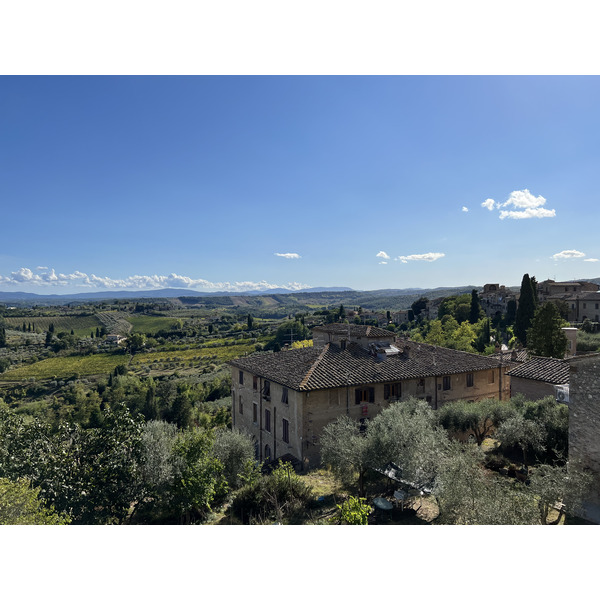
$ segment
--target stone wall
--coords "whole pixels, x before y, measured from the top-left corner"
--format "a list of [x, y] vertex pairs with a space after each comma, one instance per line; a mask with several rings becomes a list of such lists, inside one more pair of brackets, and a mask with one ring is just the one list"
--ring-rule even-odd
[[509, 377], [510, 381], [510, 393], [511, 397], [521, 394], [529, 400], [539, 400], [547, 396], [551, 396], [555, 397], [555, 389], [554, 385], [542, 381], [538, 381], [521, 377]]
[[600, 353], [570, 359], [570, 378], [569, 443], [569, 460], [579, 460], [591, 471], [595, 478], [593, 489], [588, 500], [584, 505], [582, 516], [595, 523], [600, 523]]

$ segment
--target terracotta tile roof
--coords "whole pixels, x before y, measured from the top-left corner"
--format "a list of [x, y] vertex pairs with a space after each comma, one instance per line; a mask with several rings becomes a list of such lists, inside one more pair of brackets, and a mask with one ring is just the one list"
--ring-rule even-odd
[[349, 332], [351, 337], [355, 338], [358, 337], [379, 338], [386, 337], [393, 337], [395, 336], [394, 332], [374, 326], [370, 326], [351, 324], [335, 323], [314, 327], [313, 330], [319, 331], [323, 331], [327, 333], [338, 334], [346, 334]]
[[517, 377], [535, 380], [558, 385], [569, 384], [569, 365], [568, 361], [560, 359], [544, 357], [535, 357], [530, 360], [506, 373], [513, 377]]
[[516, 364], [525, 362], [530, 358], [526, 349], [522, 349], [520, 350], [514, 351], [516, 354], [515, 358], [513, 359], [513, 350], [505, 350], [500, 352], [496, 352], [488, 356], [499, 361], [501, 360], [504, 364], [508, 364], [512, 362]]
[[497, 360], [489, 357], [409, 341], [405, 342], [400, 353], [380, 362], [365, 349], [354, 343], [349, 344], [345, 350], [334, 344], [328, 344], [323, 348], [311, 348], [290, 350], [275, 353], [255, 355], [230, 361], [230, 365], [300, 391], [307, 391], [332, 388], [437, 376], [491, 369], [497, 369], [499, 365]]

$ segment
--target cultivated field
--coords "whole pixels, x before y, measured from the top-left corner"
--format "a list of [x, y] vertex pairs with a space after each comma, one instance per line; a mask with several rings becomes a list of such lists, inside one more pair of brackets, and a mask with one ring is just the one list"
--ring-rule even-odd
[[143, 366], [158, 362], [159, 363], [175, 362], [184, 363], [192, 363], [199, 362], [203, 360], [210, 360], [216, 364], [220, 364], [232, 359], [254, 352], [255, 348], [253, 341], [248, 343], [205, 347], [206, 348], [195, 348], [184, 350], [178, 350], [135, 354], [131, 366]]
[[142, 316], [128, 316], [127, 320], [133, 327], [133, 332], [144, 334], [155, 334], [162, 330], [170, 330], [172, 326], [176, 325], [178, 323], [179, 319], [168, 317], [140, 315]]
[[69, 356], [48, 358], [35, 363], [11, 369], [0, 375], [0, 381], [20, 381], [31, 378], [38, 380], [49, 379], [66, 379], [75, 375], [82, 377], [93, 375], [107, 374], [114, 370], [116, 366], [128, 363], [130, 356], [122, 354], [112, 354], [103, 353], [87, 356]]
[[45, 333], [53, 323], [55, 334], [62, 332], [70, 333], [72, 329], [74, 334], [79, 337], [90, 337], [92, 330], [95, 334], [96, 329], [102, 326], [102, 322], [93, 314], [88, 316], [62, 316], [40, 317], [6, 317], [5, 319], [8, 329], [21, 330], [24, 323], [28, 329], [30, 322], [36, 333]]

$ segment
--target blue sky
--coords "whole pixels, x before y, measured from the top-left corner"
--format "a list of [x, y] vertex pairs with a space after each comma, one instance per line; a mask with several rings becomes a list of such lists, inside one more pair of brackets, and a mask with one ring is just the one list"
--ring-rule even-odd
[[177, 287], [208, 291], [336, 286], [364, 289], [481, 285], [489, 281], [518, 286], [525, 271], [541, 280], [600, 277], [599, 186], [600, 77], [594, 76], [165, 76], [132, 77], [94, 76], [4, 76], [0, 78], [0, 196], [3, 206], [0, 251], [0, 290], [44, 293]]

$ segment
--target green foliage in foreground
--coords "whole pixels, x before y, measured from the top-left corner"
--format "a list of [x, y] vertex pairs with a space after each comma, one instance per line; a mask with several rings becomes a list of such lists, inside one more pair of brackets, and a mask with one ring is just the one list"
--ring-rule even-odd
[[239, 490], [234, 499], [231, 506], [232, 513], [242, 522], [248, 524], [254, 523], [258, 524], [272, 521], [293, 523], [302, 521], [313, 501], [313, 490], [295, 472], [290, 464], [280, 462], [270, 475], [252, 477], [250, 482]]
[[340, 514], [331, 518], [331, 523], [350, 525], [368, 525], [368, 517], [372, 509], [366, 502], [366, 498], [358, 498], [351, 496], [340, 505], [336, 505]]
[[[438, 415], [423, 401], [412, 399], [394, 404], [374, 417], [364, 434], [345, 416], [325, 427], [321, 442], [323, 463], [331, 467], [335, 475], [345, 484], [354, 483], [358, 474], [360, 490], [362, 476], [368, 468], [381, 468], [391, 461], [400, 467], [403, 479], [417, 489], [432, 491], [440, 509], [436, 523], [460, 524], [547, 524], [551, 508], [559, 506], [559, 519], [564, 513], [574, 514], [589, 488], [589, 476], [574, 464], [538, 464], [532, 467], [528, 486], [484, 468], [484, 453], [479, 445], [451, 441], [438, 425]], [[514, 446], [523, 450], [524, 462], [533, 457], [554, 460], [561, 457], [566, 434], [565, 407], [548, 398], [535, 403], [516, 399], [513, 403], [495, 407], [483, 403], [480, 411], [465, 405], [454, 413], [439, 414], [441, 421], [449, 420], [448, 427], [463, 430], [468, 426], [480, 429], [479, 435], [483, 435], [487, 420], [501, 419], [496, 435], [504, 450], [511, 451]], [[527, 478], [530, 472], [525, 466], [521, 471]]]
[[46, 508], [39, 496], [40, 488], [32, 488], [29, 480], [20, 478], [16, 481], [11, 481], [5, 478], [0, 478], [0, 525], [53, 525], [68, 524], [71, 520], [66, 516], [57, 514], [52, 508]]

